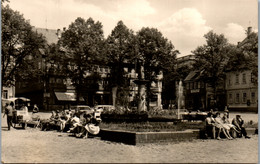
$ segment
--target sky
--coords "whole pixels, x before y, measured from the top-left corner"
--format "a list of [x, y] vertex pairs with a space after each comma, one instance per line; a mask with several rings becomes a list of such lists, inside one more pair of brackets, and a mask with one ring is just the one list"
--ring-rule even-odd
[[258, 0], [10, 0], [9, 6], [14, 10], [16, 10], [23, 14], [25, 19], [30, 20], [31, 25], [36, 27], [52, 29], [62, 29], [69, 26], [77, 17], [81, 17], [87, 20], [90, 17], [102, 23], [105, 37], [111, 34], [118, 21], [122, 20], [127, 27], [137, 32], [143, 27], [157, 28], [166, 38], [172, 42], [176, 50], [180, 51], [179, 57], [188, 55], [199, 46], [205, 44], [205, 40], [204, 35], [211, 30], [218, 34], [224, 34], [230, 43], [236, 44], [238, 42], [243, 40], [246, 36], [245, 31], [250, 25], [254, 31], [258, 31]]

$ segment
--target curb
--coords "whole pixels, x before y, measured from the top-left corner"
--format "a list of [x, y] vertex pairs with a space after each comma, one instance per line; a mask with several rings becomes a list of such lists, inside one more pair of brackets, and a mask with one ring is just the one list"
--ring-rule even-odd
[[[132, 145], [136, 145], [150, 143], [171, 142], [177, 143], [180, 142], [187, 141], [191, 141], [195, 139], [202, 139], [201, 134], [201, 130], [197, 129], [193, 130], [194, 129], [188, 129], [184, 131], [163, 132], [134, 132], [115, 130], [101, 129], [99, 136], [101, 137], [101, 140], [105, 140], [109, 141], [122, 143]], [[256, 128], [246, 128], [248, 135], [252, 135], [257, 133]]]

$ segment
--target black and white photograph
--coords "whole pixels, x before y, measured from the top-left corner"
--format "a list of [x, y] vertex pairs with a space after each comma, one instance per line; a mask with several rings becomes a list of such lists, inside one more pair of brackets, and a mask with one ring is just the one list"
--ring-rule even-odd
[[1, 163], [258, 163], [258, 0], [32, 0], [1, 0], [1, 153]]

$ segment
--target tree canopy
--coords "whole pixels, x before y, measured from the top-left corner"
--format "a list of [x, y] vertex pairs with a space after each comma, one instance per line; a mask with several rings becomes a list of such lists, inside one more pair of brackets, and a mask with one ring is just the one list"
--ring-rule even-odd
[[252, 79], [254, 79], [253, 82], [257, 84], [258, 74], [258, 34], [254, 32], [252, 32], [241, 42], [239, 42], [237, 46], [233, 46], [229, 61], [227, 68], [228, 71], [235, 71], [252, 70]]
[[1, 5], [2, 9], [2, 46], [1, 44], [2, 52], [1, 64], [2, 72], [2, 85], [6, 86], [10, 85], [14, 85], [15, 78], [22, 78], [24, 79], [28, 78], [32, 78], [39, 75], [38, 69], [36, 69], [37, 65], [34, 60], [39, 57], [36, 55], [40, 55], [39, 50], [45, 48], [45, 44], [46, 42], [42, 35], [38, 34], [32, 30], [32, 27], [29, 22], [25, 20], [23, 16], [19, 12], [12, 10], [8, 5], [4, 6], [3, 4]]
[[79, 95], [84, 94], [86, 88], [88, 83], [86, 82], [88, 73], [89, 74], [95, 73], [92, 70], [94, 64], [100, 63], [100, 62], [103, 57], [104, 38], [103, 33], [102, 25], [99, 21], [95, 22], [92, 18], [86, 20], [79, 17], [74, 22], [70, 24], [68, 29], [63, 32], [59, 40], [58, 44], [63, 48], [65, 53], [64, 56], [65, 59], [63, 64], [66, 69], [67, 74], [71, 79], [77, 90]]
[[137, 33], [138, 49], [138, 53], [137, 58], [138, 58], [142, 61], [144, 68], [145, 79], [149, 81], [147, 85], [147, 105], [149, 109], [149, 103], [151, 95], [150, 86], [152, 82], [156, 80], [156, 76], [159, 71], [172, 69], [177, 55], [178, 51], [174, 49], [174, 47], [170, 41], [168, 41], [168, 39], [163, 36], [161, 32], [154, 28], [143, 28]]
[[195, 55], [195, 59], [194, 68], [198, 68], [202, 72], [201, 76], [204, 81], [211, 85], [214, 89], [214, 98], [216, 95], [216, 88], [224, 79], [224, 70], [227, 64], [229, 56], [228, 54], [229, 54], [231, 50], [231, 46], [223, 34], [218, 35], [212, 31], [209, 31], [208, 33], [204, 35], [206, 42], [207, 43], [202, 46], [197, 47], [193, 52]]
[[124, 77], [124, 69], [126, 62], [131, 62], [133, 59], [136, 53], [136, 47], [135, 36], [132, 30], [128, 29], [124, 24], [122, 21], [119, 21], [116, 26], [108, 37], [106, 41], [107, 45], [106, 52], [108, 63], [111, 67], [111, 71], [112, 85], [121, 86], [125, 84], [126, 80]]

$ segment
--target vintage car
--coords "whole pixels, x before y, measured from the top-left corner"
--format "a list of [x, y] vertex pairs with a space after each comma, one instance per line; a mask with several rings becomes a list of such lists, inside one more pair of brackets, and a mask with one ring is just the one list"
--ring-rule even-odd
[[77, 109], [81, 111], [79, 112], [93, 113], [94, 113], [94, 109], [86, 105], [75, 105], [77, 106], [72, 106], [71, 109], [73, 112]]
[[78, 109], [81, 111], [79, 112], [84, 112], [88, 114], [91, 114], [89, 113], [93, 114], [94, 118], [98, 121], [101, 121], [101, 112], [97, 111], [96, 111], [92, 108], [86, 105], [75, 105], [77, 106], [72, 106], [71, 108], [72, 112], [75, 112], [76, 109]]
[[112, 105], [98, 105], [94, 106], [95, 111], [103, 112], [104, 111], [108, 111], [109, 112], [115, 110], [115, 107]]

